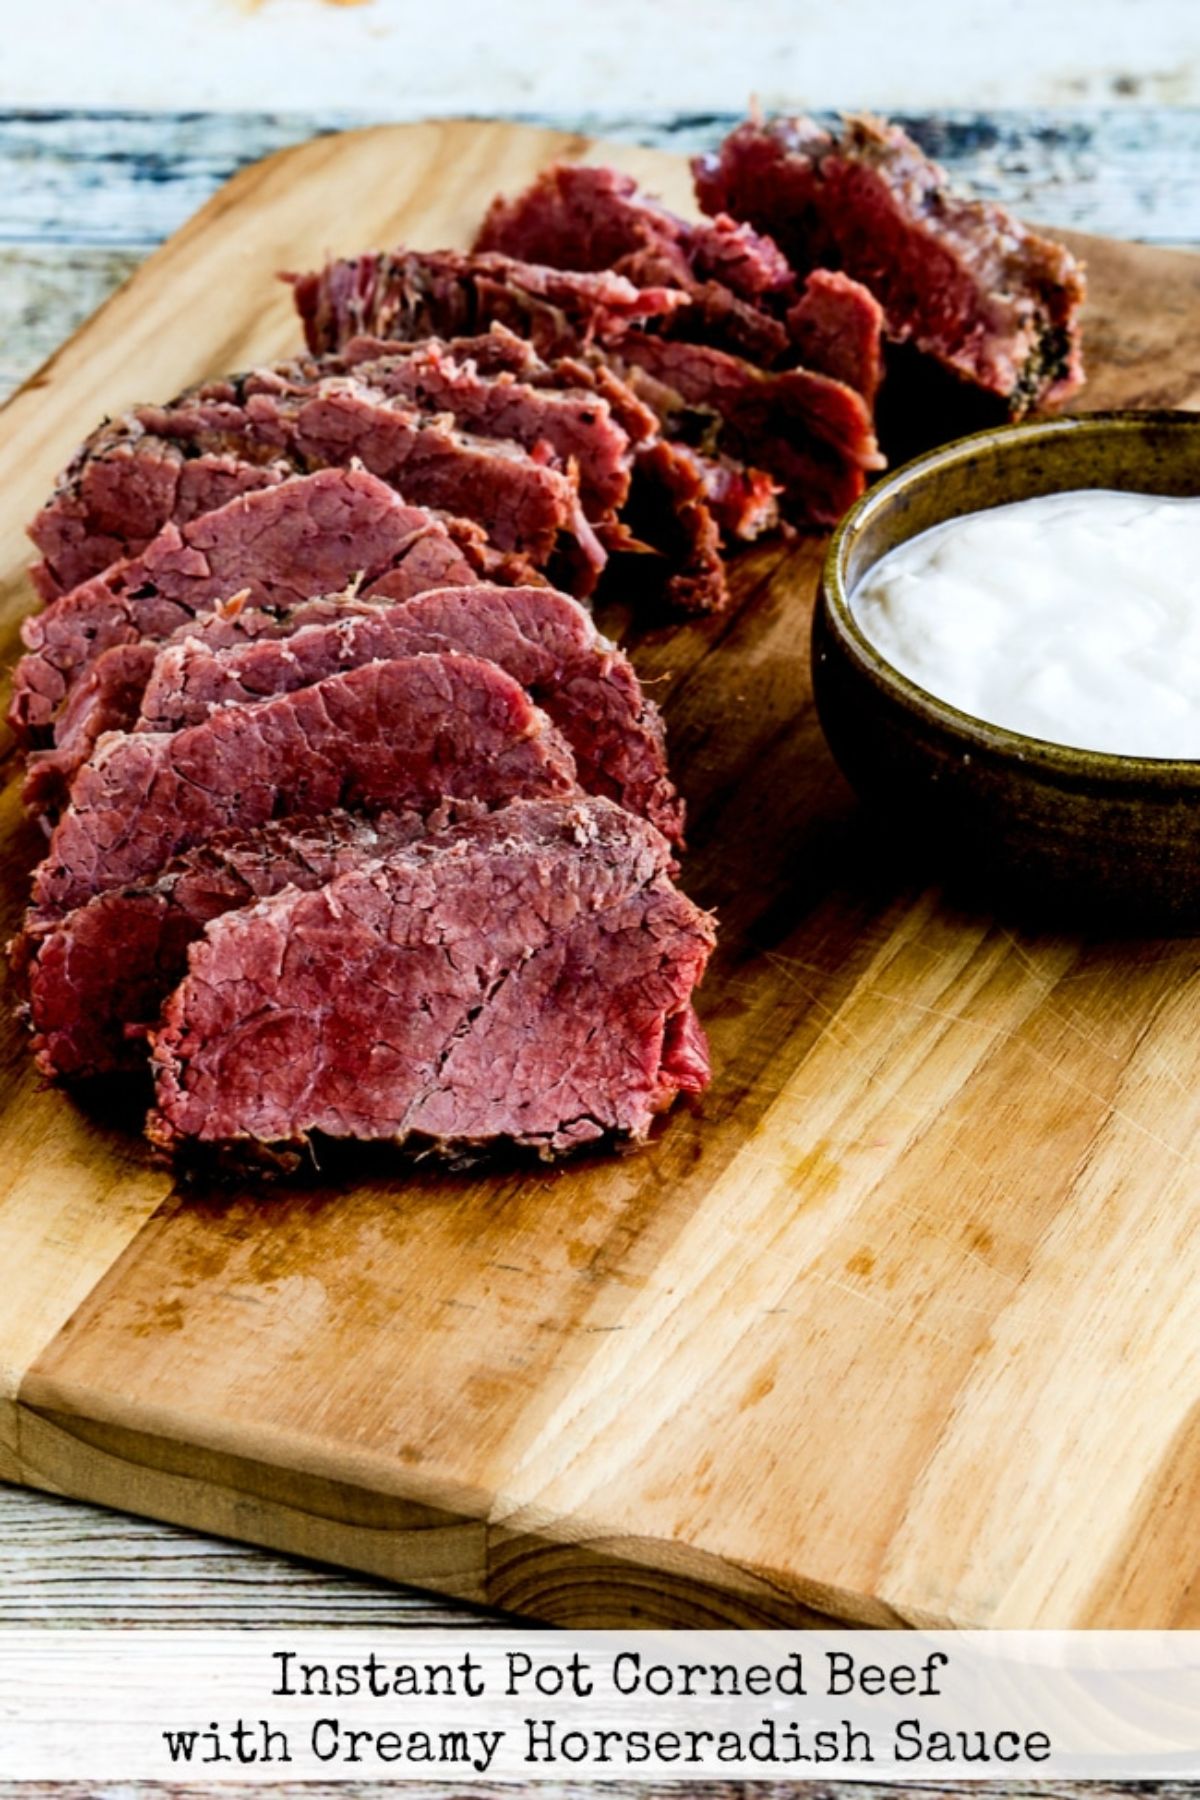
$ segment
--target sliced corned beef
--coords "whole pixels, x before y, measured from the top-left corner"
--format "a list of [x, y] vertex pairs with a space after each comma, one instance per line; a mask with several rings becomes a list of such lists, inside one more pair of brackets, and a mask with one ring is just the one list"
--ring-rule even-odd
[[[620, 346], [640, 322], [631, 304], [639, 289], [610, 271], [563, 271], [483, 252], [470, 256], [447, 252], [357, 259], [298, 280], [296, 293], [310, 345], [319, 350], [353, 345], [353, 354], [369, 360], [389, 333], [401, 341], [422, 330], [453, 334], [490, 325], [510, 339], [509, 325], [529, 330], [542, 366], [521, 371], [531, 386], [589, 386], [607, 402], [635, 448], [635, 462], [649, 449], [625, 517], [633, 534], [663, 556], [665, 598], [685, 610], [713, 610], [728, 597], [718, 549], [721, 529], [732, 538], [752, 538], [774, 521], [774, 484], [767, 473], [725, 446], [715, 459], [699, 461], [656, 449], [658, 429], [672, 430], [682, 408], [672, 391], [663, 407], [631, 387], [619, 357]], [[652, 288], [642, 295], [655, 303], [643, 323], [662, 325], [690, 301], [684, 291]], [[712, 257], [730, 256], [736, 228], [697, 227], [712, 240]], [[599, 284], [625, 298], [620, 316], [598, 311]], [[602, 539], [609, 550], [631, 547], [630, 534], [605, 532]], [[659, 308], [657, 295], [674, 293], [671, 307]], [[521, 279], [537, 286], [536, 306]], [[737, 238], [746, 259], [749, 234]], [[371, 332], [365, 343], [354, 335]]]
[[53, 725], [54, 745], [28, 753], [21, 799], [31, 811], [52, 818], [66, 803], [70, 783], [77, 769], [90, 756], [98, 739], [107, 731], [130, 729], [136, 723], [146, 682], [150, 676], [159, 647], [154, 640], [113, 646], [102, 652], [71, 687]]
[[716, 279], [746, 300], [761, 301], [786, 297], [794, 288], [795, 274], [783, 253], [770, 237], [758, 232], [745, 222], [722, 214], [714, 218], [690, 222], [687, 227], [690, 261], [698, 274]]
[[534, 375], [546, 367], [531, 343], [499, 324], [493, 324], [488, 329], [472, 335], [447, 337], [428, 335], [406, 342], [367, 335], [352, 337], [339, 347], [336, 353], [323, 353], [335, 359], [326, 366], [352, 372], [361, 365], [412, 352], [437, 352], [459, 363], [470, 362], [483, 375], [511, 374], [522, 377]]
[[[519, 444], [458, 431], [446, 415], [425, 413], [352, 374], [309, 381], [267, 369], [236, 378], [206, 383], [166, 406], [139, 406], [123, 419], [99, 428], [73, 463], [66, 489], [56, 493], [30, 528], [39, 546], [67, 507], [76, 532], [75, 563], [97, 573], [110, 564], [113, 541], [120, 537], [120, 495], [127, 489], [135, 498], [126, 555], [144, 547], [152, 515], [142, 479], [141, 439], [149, 441], [155, 462], [162, 441], [177, 443], [185, 455], [234, 454], [249, 465], [286, 463], [299, 473], [358, 461], [400, 491], [409, 503], [440, 509], [478, 521], [499, 550], [521, 553], [543, 567], [560, 551], [566, 585], [584, 594], [592, 590], [605, 557], [583, 515], [574, 477], [529, 455]], [[105, 513], [95, 518], [94, 543], [84, 508], [92, 461], [106, 465]], [[163, 512], [155, 528], [176, 521]]]
[[[146, 687], [163, 646], [196, 635], [213, 651], [265, 637], [286, 637], [300, 626], [344, 618], [388, 600], [404, 601], [431, 588], [463, 585], [476, 579], [452, 539], [433, 536], [420, 540], [408, 556], [364, 590], [360, 582], [341, 592], [291, 606], [265, 608], [248, 606], [248, 590], [185, 622], [164, 640], [154, 638], [114, 645], [102, 652], [72, 685], [53, 723], [53, 746], [28, 753], [22, 799], [30, 810], [52, 818], [66, 803], [72, 778], [106, 730], [131, 730], [138, 724]], [[443, 566], [451, 579], [442, 580]]]
[[728, 212], [772, 234], [797, 270], [839, 268], [871, 289], [884, 309], [888, 334], [895, 342], [910, 343], [968, 382], [1003, 401], [1013, 415], [1069, 397], [1082, 384], [1079, 313], [1084, 296], [1083, 272], [1066, 248], [1034, 233], [999, 204], [963, 198], [951, 189], [944, 174], [900, 128], [869, 117], [851, 117], [836, 137], [807, 119], [749, 120], [738, 127], [714, 154], [697, 158], [693, 165], [698, 197], [707, 213]]
[[293, 616], [297, 627], [288, 636], [265, 635], [222, 649], [192, 635], [161, 651], [143, 698], [138, 729], [170, 733], [201, 722], [217, 707], [250, 703], [309, 686], [333, 673], [365, 663], [428, 653], [459, 651], [494, 662], [520, 683], [560, 730], [574, 753], [580, 785], [649, 818], [673, 843], [682, 840], [682, 805], [668, 777], [662, 721], [623, 653], [599, 635], [589, 616], [575, 600], [553, 590], [479, 586], [431, 592], [398, 605], [375, 604], [306, 624], [314, 609], [301, 607]]
[[605, 400], [635, 448], [655, 440], [659, 434], [660, 426], [658, 415], [603, 361], [599, 352], [589, 351], [580, 357], [563, 357], [530, 372], [529, 378], [534, 384], [553, 387], [588, 388]]
[[663, 440], [660, 432], [678, 418], [679, 396], [653, 383], [643, 370], [633, 371], [639, 392], [591, 349], [584, 359], [559, 359], [542, 379], [579, 385], [586, 380], [609, 401], [634, 446], [634, 480], [622, 520], [627, 539], [607, 538], [609, 550], [648, 547], [663, 558], [665, 574], [658, 586], [667, 605], [686, 612], [719, 610], [728, 600], [728, 591], [720, 550], [721, 536], [731, 543], [752, 541], [779, 523], [778, 484], [768, 474], [723, 452], [710, 456], [692, 446]]
[[682, 250], [689, 270], [717, 279], [742, 298], [755, 299], [791, 288], [794, 276], [778, 247], [751, 228], [731, 220], [689, 222], [639, 191], [635, 178], [609, 166], [559, 162], [544, 168], [529, 186], [511, 200], [498, 196], [492, 201], [475, 241], [476, 252], [495, 252], [528, 263], [561, 269], [597, 272], [617, 268], [624, 257], [666, 246]]
[[608, 520], [620, 509], [628, 495], [631, 469], [630, 440], [605, 399], [595, 392], [535, 386], [515, 378], [511, 372], [484, 374], [468, 360], [457, 360], [440, 347], [412, 346], [404, 356], [360, 360], [354, 371], [378, 391], [429, 411], [451, 413], [460, 425], [483, 435], [512, 441], [541, 458], [549, 449], [562, 469], [576, 468], [585, 515], [593, 522]]
[[[530, 344], [501, 324], [493, 324], [488, 332], [477, 337], [392, 344], [376, 338], [352, 338], [337, 358], [349, 368], [370, 364], [371, 379], [384, 386], [389, 376], [377, 372], [376, 366], [390, 354], [421, 359], [433, 349], [449, 352], [457, 359], [473, 360], [486, 373], [518, 376], [533, 389], [567, 393], [575, 406], [584, 394], [597, 397], [622, 431], [632, 451], [657, 440], [662, 425], [658, 414], [603, 359], [602, 353], [593, 347], [582, 349], [578, 355], [542, 359]], [[586, 475], [581, 462], [581, 492], [599, 487], [601, 478]], [[571, 438], [560, 439], [560, 454], [574, 454]], [[624, 497], [628, 494], [629, 479], [626, 467]]]
[[485, 559], [477, 553], [478, 532], [402, 503], [389, 486], [364, 470], [339, 467], [239, 498], [181, 528], [169, 524], [142, 554], [77, 587], [25, 622], [21, 635], [29, 650], [15, 670], [10, 720], [22, 738], [43, 737], [71, 684], [110, 646], [164, 637], [245, 587], [256, 605], [288, 606], [363, 576], [368, 584], [403, 564], [406, 579], [432, 585], [470, 579]]
[[[720, 532], [729, 541], [750, 542], [779, 523], [778, 497], [782, 487], [766, 472], [718, 448], [711, 452], [698, 448], [697, 441], [715, 445], [720, 435], [711, 409], [686, 403], [679, 391], [641, 367], [629, 367], [625, 387], [651, 415], [659, 429], [646, 446], [653, 454], [643, 459], [643, 468], [656, 472], [656, 479], [673, 464], [676, 496], [689, 504], [702, 503], [709, 509]], [[670, 457], [659, 451], [659, 435], [665, 431], [670, 441]], [[643, 448], [640, 444], [634, 460], [642, 457]]]
[[[301, 623], [316, 623], [347, 615], [387, 599], [402, 602], [428, 590], [445, 586], [459, 587], [481, 580], [459, 544], [438, 519], [429, 533], [415, 539], [398, 562], [368, 585], [361, 582], [343, 592], [290, 606], [266, 608], [248, 606], [249, 589], [188, 620], [165, 640], [153, 638], [107, 648], [73, 684], [53, 723], [53, 747], [29, 753], [22, 797], [29, 809], [45, 815], [55, 815], [66, 802], [71, 779], [105, 731], [133, 729], [139, 717], [144, 691], [162, 645], [186, 636], [201, 635], [210, 648], [227, 647], [253, 637], [286, 636]], [[468, 534], [463, 540], [485, 567], [493, 562], [496, 574], [511, 572], [528, 580], [533, 571], [503, 569], [503, 560], [477, 548]], [[456, 530], [467, 522], [451, 521]]]
[[[195, 635], [214, 651], [265, 637], [285, 637], [302, 624], [325, 622], [373, 608], [377, 601], [364, 597], [359, 586], [342, 592], [289, 607], [269, 608], [249, 606], [246, 591], [183, 624], [165, 640], [150, 639], [114, 646], [103, 652], [73, 685], [54, 722], [54, 747], [29, 754], [23, 798], [28, 807], [42, 813], [56, 813], [66, 802], [71, 779], [105, 731], [134, 729], [141, 714], [146, 687], [163, 646]], [[444, 582], [432, 578], [413, 587], [412, 557], [391, 573], [401, 601]], [[436, 565], [427, 572], [435, 577]]]
[[[395, 487], [411, 502], [477, 520], [497, 548], [526, 556], [539, 567], [551, 564], [557, 552], [572, 591], [590, 593], [604, 564], [604, 554], [583, 515], [575, 480], [529, 455], [516, 443], [456, 430], [444, 414], [425, 414], [351, 376], [331, 378], [297, 391], [265, 370], [240, 382], [248, 441], [259, 447], [284, 444], [303, 467], [343, 465], [355, 459]], [[199, 444], [208, 430], [203, 401], [193, 411], [186, 403], [154, 417], [157, 425], [187, 433], [195, 422]]]
[[610, 167], [560, 163], [545, 168], [528, 188], [511, 200], [494, 199], [475, 243], [477, 252], [500, 252], [531, 263], [578, 271], [612, 270], [640, 287], [678, 287], [690, 301], [670, 318], [671, 333], [722, 346], [762, 363], [774, 363], [787, 352], [789, 337], [781, 319], [759, 304], [766, 295], [790, 293], [795, 277], [777, 247], [748, 227], [726, 219], [693, 225], [638, 192], [634, 179]]
[[190, 456], [178, 444], [137, 429], [127, 432], [119, 424], [107, 427], [104, 454], [94, 454], [89, 439], [59, 477], [53, 498], [35, 520], [29, 532], [43, 557], [29, 572], [40, 597], [49, 601], [120, 559], [140, 552], [168, 519], [182, 525], [228, 503], [239, 495], [278, 483], [295, 472], [285, 460], [250, 463], [221, 449]]
[[520, 682], [563, 732], [575, 755], [581, 784], [649, 817], [673, 842], [682, 842], [683, 806], [668, 775], [662, 721], [623, 652], [598, 634], [589, 614], [570, 597], [547, 588], [503, 588], [478, 584], [401, 597], [396, 604], [341, 593], [272, 612], [239, 605], [219, 609], [182, 627], [165, 646], [151, 643], [118, 646], [104, 653], [73, 690], [56, 724], [56, 748], [31, 756], [24, 790], [27, 803], [45, 813], [57, 812], [65, 804], [71, 779], [106, 730], [175, 731], [200, 721], [215, 704], [243, 703], [310, 684], [328, 674], [370, 660], [456, 649], [494, 661]]
[[300, 1147], [313, 1135], [425, 1143], [447, 1150], [515, 1142], [550, 1156], [611, 1137], [639, 1140], [680, 1089], [705, 1086], [709, 1070], [690, 1002], [713, 945], [712, 922], [670, 884], [668, 845], [652, 826], [601, 798], [565, 803], [519, 803], [341, 876], [313, 894], [290, 891], [215, 921], [191, 953], [188, 974], [168, 1000], [152, 1042], [157, 1105], [148, 1130], [153, 1141], [174, 1151], [190, 1144]]
[[626, 516], [637, 537], [663, 558], [667, 572], [662, 583], [662, 597], [668, 606], [690, 615], [721, 611], [728, 605], [730, 596], [724, 561], [721, 554], [721, 534], [707, 497], [705, 475], [701, 460], [684, 445], [662, 439], [637, 454], [632, 498]]
[[869, 406], [874, 403], [883, 374], [883, 310], [866, 286], [839, 271], [815, 270], [807, 277], [802, 294], [786, 315], [789, 334], [803, 364], [814, 371], [833, 377], [861, 394]]
[[499, 323], [529, 340], [541, 358], [575, 354], [583, 345], [615, 342], [630, 328], [664, 320], [689, 301], [680, 289], [641, 288], [611, 271], [588, 273], [563, 271], [499, 255], [401, 250], [333, 261], [320, 271], [289, 278], [311, 351], [336, 351], [358, 335], [407, 341], [429, 336], [461, 337]]
[[27, 1010], [37, 1064], [48, 1077], [76, 1080], [143, 1068], [147, 1057], [146, 1033], [157, 1022], [164, 998], [186, 973], [188, 950], [212, 919], [288, 887], [311, 890], [361, 862], [424, 835], [431, 823], [419, 814], [385, 815], [372, 821], [339, 812], [320, 819], [275, 821], [249, 833], [225, 833], [177, 857], [153, 881], [100, 894], [70, 913], [42, 936], [22, 939], [17, 951], [29, 961], [17, 971], [27, 992]]
[[780, 485], [768, 474], [728, 455], [706, 456], [680, 443], [672, 447], [693, 461], [704, 498], [724, 536], [730, 541], [751, 542], [778, 526]]
[[406, 341], [360, 336], [349, 339], [337, 353], [330, 352], [314, 360], [310, 367], [340, 366], [349, 371], [396, 356], [423, 355], [435, 350], [452, 357], [456, 362], [471, 361], [485, 375], [509, 374], [537, 388], [591, 392], [601, 398], [634, 447], [658, 435], [659, 423], [656, 414], [646, 406], [603, 360], [600, 352], [591, 346], [545, 360], [530, 342], [499, 322], [493, 322], [486, 331], [473, 336], [446, 339], [435, 337]]
[[783, 511], [794, 523], [824, 525], [836, 522], [864, 490], [866, 472], [882, 467], [869, 409], [862, 395], [838, 380], [799, 368], [769, 372], [714, 347], [629, 333], [620, 347], [619, 366], [646, 374], [654, 385], [648, 392], [652, 403], [663, 407], [667, 431], [710, 452], [726, 452], [771, 473], [783, 486]]
[[475, 798], [494, 804], [513, 797], [574, 792], [575, 761], [560, 734], [515, 681], [494, 665], [466, 655], [427, 655], [365, 665], [292, 694], [218, 712], [202, 724], [175, 734], [113, 734], [104, 738], [73, 781], [70, 806], [55, 828], [46, 857], [34, 874], [34, 911], [27, 925], [35, 932], [100, 892], [143, 880], [179, 853], [223, 830], [252, 829], [280, 816], [318, 816], [340, 808], [377, 812], [453, 798]]

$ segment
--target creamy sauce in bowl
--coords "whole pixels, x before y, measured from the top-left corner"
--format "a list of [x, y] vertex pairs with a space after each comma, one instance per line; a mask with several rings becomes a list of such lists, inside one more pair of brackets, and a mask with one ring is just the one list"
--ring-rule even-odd
[[895, 548], [870, 569], [850, 597], [850, 609], [864, 635], [892, 666], [926, 691], [980, 720], [1061, 745], [1133, 756], [1200, 760], [1200, 497], [1177, 498], [1100, 490], [1081, 490], [1038, 497], [950, 520]]

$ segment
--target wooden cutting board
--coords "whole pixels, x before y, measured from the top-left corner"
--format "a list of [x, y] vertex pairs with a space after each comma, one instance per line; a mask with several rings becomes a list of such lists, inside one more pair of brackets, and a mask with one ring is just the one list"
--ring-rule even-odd
[[[38, 1084], [17, 1024], [3, 1026], [0, 1192], [0, 1476], [378, 1573], [563, 1624], [793, 1624], [825, 1619], [1011, 1626], [1200, 1626], [1200, 944], [1037, 936], [949, 903], [894, 865], [832, 767], [809, 702], [806, 625], [821, 546], [769, 543], [738, 561], [729, 617], [636, 636], [617, 596], [604, 613], [662, 699], [693, 825], [684, 885], [720, 915], [721, 945], [701, 997], [717, 1078], [701, 1106], [678, 1109], [649, 1150], [546, 1172], [467, 1177], [369, 1164], [359, 1184], [182, 1196], [122, 1122]], [[323, 138], [242, 172], [25, 386], [0, 416], [0, 651], [11, 660], [28, 594], [23, 529], [77, 439], [107, 411], [294, 348], [298, 336], [277, 271], [373, 244], [465, 244], [487, 200], [557, 155], [611, 158], [686, 207], [687, 172], [677, 159], [524, 128], [451, 122]], [[1089, 404], [1200, 405], [1200, 258], [1081, 239], [1092, 273]], [[6, 926], [16, 922], [38, 844], [9, 783], [2, 800]]]

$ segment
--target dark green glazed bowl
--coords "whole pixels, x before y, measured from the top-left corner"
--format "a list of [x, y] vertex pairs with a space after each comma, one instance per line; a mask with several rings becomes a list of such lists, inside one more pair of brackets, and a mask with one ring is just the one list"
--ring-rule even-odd
[[896, 545], [952, 517], [1024, 498], [1073, 489], [1102, 488], [1170, 495], [1200, 495], [1200, 415], [1181, 412], [1096, 413], [997, 428], [960, 439], [905, 465], [878, 482], [846, 517], [830, 544], [813, 621], [813, 684], [818, 713], [834, 756], [857, 791], [902, 839], [943, 874], [966, 879], [974, 894], [1086, 927], [1101, 918], [1142, 929], [1200, 930], [1200, 762], [1128, 757], [1055, 745], [986, 723], [931, 695], [901, 674], [866, 638], [851, 614], [847, 598], [867, 569]]

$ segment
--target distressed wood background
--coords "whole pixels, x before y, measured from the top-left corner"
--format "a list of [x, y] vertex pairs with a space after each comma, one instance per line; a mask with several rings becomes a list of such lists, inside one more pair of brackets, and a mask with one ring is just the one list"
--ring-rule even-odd
[[[0, 113], [0, 396], [23, 378], [171, 231], [186, 219], [236, 167], [321, 132], [377, 121], [347, 114], [64, 113]], [[1035, 219], [1088, 231], [1164, 244], [1200, 242], [1200, 204], [1195, 196], [1200, 158], [1200, 108], [1125, 107], [1046, 112], [949, 112], [901, 120], [957, 176]], [[632, 117], [614, 112], [569, 117], [539, 116], [532, 121], [691, 153], [717, 143], [735, 115]]]
[[[26, 378], [148, 253], [238, 167], [288, 143], [369, 120], [338, 114], [8, 113], [0, 114], [0, 399]], [[419, 1625], [487, 1629], [491, 1616], [462, 1605], [44, 1496], [0, 1488], [0, 1625]], [[952, 112], [902, 121], [958, 177], [1039, 221], [1158, 243], [1200, 247], [1200, 108], [1161, 109], [1126, 106], [1113, 110]], [[592, 116], [535, 120], [688, 152], [718, 142], [732, 116]], [[765, 1800], [799, 1791], [817, 1800], [843, 1793], [858, 1800], [953, 1791], [924, 1784], [884, 1787], [854, 1783], [840, 1790], [830, 1785], [754, 1784]], [[618, 1800], [684, 1791], [612, 1782], [596, 1786], [533, 1784], [566, 1800], [597, 1792]], [[1053, 1800], [1070, 1791], [1106, 1800], [1116, 1789], [990, 1784], [988, 1793]], [[383, 1794], [386, 1783], [271, 1789], [317, 1799]], [[112, 1800], [159, 1791], [182, 1797], [211, 1790], [180, 1786], [161, 1789], [88, 1785], [87, 1795]], [[707, 1800], [745, 1791], [739, 1784], [710, 1784], [687, 1790]], [[451, 1795], [453, 1788], [409, 1783], [412, 1800]], [[0, 1770], [0, 1798], [39, 1791], [6, 1783]], [[40, 1791], [72, 1800], [86, 1790], [60, 1786]], [[1166, 1785], [1153, 1790], [1164, 1800], [1196, 1789]], [[261, 1790], [221, 1787], [230, 1800]], [[472, 1787], [483, 1800], [494, 1790]]]

